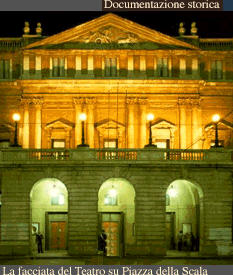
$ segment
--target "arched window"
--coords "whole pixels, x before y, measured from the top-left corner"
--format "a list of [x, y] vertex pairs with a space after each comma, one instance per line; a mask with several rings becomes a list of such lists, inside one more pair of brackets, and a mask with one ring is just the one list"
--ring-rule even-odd
[[51, 199], [51, 204], [54, 205], [64, 205], [65, 203], [65, 195], [61, 193], [60, 193], [56, 196], [52, 196]]
[[117, 195], [113, 196], [110, 196], [110, 194], [106, 194], [104, 198], [104, 205], [116, 206], [117, 204]]

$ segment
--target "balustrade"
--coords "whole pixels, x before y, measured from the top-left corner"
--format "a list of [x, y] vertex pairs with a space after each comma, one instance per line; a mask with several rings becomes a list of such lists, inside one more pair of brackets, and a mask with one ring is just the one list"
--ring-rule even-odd
[[212, 162], [216, 163], [221, 162], [233, 162], [233, 150], [231, 149], [206, 150], [184, 149], [118, 149], [65, 149], [33, 149], [11, 148], [5, 149], [0, 149], [0, 163], [24, 163], [25, 161], [34, 163], [37, 162], [62, 162], [66, 161], [70, 162], [85, 161], [102, 161], [106, 162], [121, 161], [127, 161], [148, 162], [152, 163], [165, 162]]

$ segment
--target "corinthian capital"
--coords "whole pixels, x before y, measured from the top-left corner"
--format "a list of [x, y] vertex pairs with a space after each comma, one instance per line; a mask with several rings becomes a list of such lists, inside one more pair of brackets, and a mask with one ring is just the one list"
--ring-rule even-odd
[[94, 106], [96, 103], [96, 98], [94, 97], [86, 97], [85, 100], [85, 104], [89, 107], [94, 107]]
[[179, 98], [178, 101], [178, 105], [181, 106], [185, 106], [189, 107], [194, 108], [194, 107], [199, 108], [202, 106], [202, 99], [198, 98]]
[[30, 103], [31, 105], [32, 99], [30, 98], [22, 98], [18, 101], [20, 101], [20, 106], [25, 109], [29, 108]]
[[133, 106], [137, 104], [137, 98], [135, 97], [128, 97], [126, 100], [126, 104], [129, 106]]
[[31, 101], [34, 106], [40, 108], [41, 108], [44, 103], [44, 98], [42, 97], [38, 97], [36, 98], [32, 98], [32, 101]]
[[75, 97], [74, 96], [73, 101], [74, 106], [81, 105], [81, 107], [84, 103], [84, 97]]
[[139, 97], [138, 100], [138, 104], [141, 106], [146, 106], [148, 103], [148, 98], [144, 97]]

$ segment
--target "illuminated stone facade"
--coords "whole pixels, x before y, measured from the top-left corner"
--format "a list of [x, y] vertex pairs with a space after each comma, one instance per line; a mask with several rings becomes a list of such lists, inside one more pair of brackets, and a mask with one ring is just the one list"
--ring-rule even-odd
[[[30, 215], [30, 193], [35, 183], [43, 179], [58, 179], [67, 187], [69, 208], [65, 208], [69, 216], [69, 241], [68, 250], [70, 254], [95, 254], [96, 242], [96, 235], [98, 231], [98, 190], [105, 181], [112, 178], [119, 178], [134, 186], [135, 194], [135, 206], [129, 205], [128, 209], [135, 207], [135, 218], [129, 218], [127, 225], [133, 233], [128, 235], [123, 254], [141, 254], [164, 255], [169, 248], [166, 244], [165, 199], [167, 189], [172, 182], [178, 180], [189, 180], [193, 198], [190, 212], [196, 213], [193, 231], [200, 239], [200, 252], [204, 254], [219, 253], [213, 247], [220, 246], [211, 235], [215, 228], [225, 229], [232, 239], [232, 170], [233, 126], [232, 118], [233, 72], [233, 39], [202, 39], [198, 37], [196, 26], [192, 24], [191, 35], [184, 35], [181, 24], [178, 37], [174, 38], [158, 32], [112, 14], [108, 14], [101, 17], [50, 37], [42, 37], [42, 26], [38, 25], [37, 34], [31, 36], [26, 22], [22, 38], [0, 38], [0, 82], [1, 104], [0, 138], [14, 144], [14, 123], [11, 115], [17, 112], [22, 116], [18, 124], [18, 139], [22, 149], [4, 149], [0, 156], [1, 166], [2, 209], [1, 254], [26, 254], [30, 252], [32, 239], [30, 231], [30, 224], [35, 221]], [[190, 151], [190, 156], [184, 149], [209, 149], [215, 140], [215, 128], [211, 118], [217, 112], [221, 119], [218, 124], [219, 144], [225, 147], [215, 151]], [[152, 143], [166, 151], [143, 149], [149, 139], [148, 113], [153, 113], [152, 130]], [[76, 149], [82, 142], [82, 124], [78, 116], [83, 112], [88, 116], [84, 126], [85, 141], [91, 149]], [[223, 245], [225, 254], [230, 253], [231, 239]], [[114, 148], [123, 149], [110, 153], [98, 149]], [[127, 206], [117, 207], [118, 212], [124, 212], [127, 218]], [[171, 205], [167, 212], [175, 212], [178, 218], [178, 209]], [[174, 239], [181, 228], [181, 224], [176, 224]], [[177, 187], [185, 189], [185, 184], [178, 182]], [[103, 205], [99, 201], [99, 211], [103, 211]], [[213, 222], [218, 214], [219, 221]], [[48, 230], [41, 228], [45, 235]], [[114, 212], [114, 208], [104, 210]], [[19, 218], [13, 216], [16, 211]], [[41, 224], [46, 227], [44, 219]], [[217, 193], [221, 194], [218, 200]], [[214, 207], [217, 211], [212, 213]]]

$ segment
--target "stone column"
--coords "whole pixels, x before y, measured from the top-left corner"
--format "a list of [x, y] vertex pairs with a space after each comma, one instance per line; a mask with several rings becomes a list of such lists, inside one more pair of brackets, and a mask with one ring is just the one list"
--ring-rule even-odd
[[139, 128], [140, 126], [139, 135], [139, 148], [144, 148], [144, 147], [147, 143], [146, 137], [147, 129], [147, 115], [146, 110], [148, 101], [147, 98], [138, 98], [138, 102], [140, 111], [140, 123]]
[[86, 98], [87, 112], [87, 144], [89, 144], [90, 148], [94, 148], [94, 112], [95, 98]]
[[193, 102], [192, 111], [192, 142], [193, 146], [192, 144], [192, 149], [199, 149], [198, 146], [199, 148], [198, 143], [200, 142], [197, 142], [199, 136], [198, 127], [198, 107], [196, 103], [197, 102]]
[[87, 70], [88, 77], [94, 77], [94, 60], [93, 56], [89, 56], [88, 54], [87, 68], [88, 72]]
[[32, 101], [33, 105], [34, 104], [36, 112], [35, 115], [35, 148], [37, 149], [41, 149], [42, 143], [41, 144], [42, 124], [42, 116], [41, 111], [42, 113], [43, 98], [34, 98]]
[[140, 77], [146, 77], [146, 56], [140, 56]]
[[133, 77], [134, 73], [134, 57], [131, 55], [129, 55], [128, 58], [128, 77]]
[[193, 58], [192, 61], [192, 78], [194, 79], [198, 79], [199, 77], [198, 61], [198, 60], [197, 58]]
[[28, 149], [29, 147], [29, 124], [29, 104], [31, 103], [31, 99], [27, 99], [23, 98], [25, 99], [21, 99], [21, 104], [23, 108], [23, 135], [22, 146], [24, 149]]
[[10, 65], [9, 71], [9, 75], [10, 73], [9, 78], [12, 79], [13, 67], [13, 61], [11, 57], [10, 62], [9, 67]]
[[78, 78], [81, 76], [81, 55], [77, 55], [79, 56], [76, 56], [76, 63], [75, 68], [76, 72], [75, 77]]
[[73, 102], [75, 109], [75, 147], [76, 149], [78, 145], [81, 144], [82, 127], [81, 122], [79, 118], [80, 114], [81, 114], [84, 101], [85, 100], [81, 97], [77, 98], [73, 98]]
[[25, 55], [23, 57], [23, 78], [28, 78], [29, 76], [29, 56]]
[[186, 76], [186, 59], [182, 58], [180, 60], [180, 78], [185, 78]]
[[172, 77], [172, 58], [168, 58], [168, 76], [171, 77]]
[[187, 99], [180, 99], [178, 100], [179, 110], [179, 118], [180, 124], [179, 122], [180, 130], [180, 140], [179, 145], [180, 149], [186, 149], [186, 109]]
[[41, 56], [36, 56], [35, 61], [35, 75], [37, 78], [41, 78]]
[[128, 148], [135, 148], [134, 139], [135, 130], [134, 113], [134, 107], [136, 103], [136, 98], [130, 97], [132, 98], [127, 98], [127, 102], [126, 102], [128, 110], [128, 125], [127, 134]]
[[67, 129], [66, 132], [65, 144], [65, 148], [70, 148], [70, 130]]
[[200, 149], [201, 147], [201, 141], [199, 141], [199, 137], [200, 139], [202, 135], [202, 133], [200, 133], [200, 118], [199, 111], [198, 111], [201, 106], [202, 102], [199, 98], [189, 98], [188, 100], [187, 98], [187, 103], [192, 109], [191, 121], [192, 127], [191, 126], [192, 140], [192, 149]]

